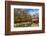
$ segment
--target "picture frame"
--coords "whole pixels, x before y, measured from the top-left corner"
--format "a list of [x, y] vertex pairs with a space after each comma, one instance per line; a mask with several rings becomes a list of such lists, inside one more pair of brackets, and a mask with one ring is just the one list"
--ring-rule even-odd
[[[35, 33], [44, 33], [45, 32], [45, 6], [44, 6], [45, 4], [44, 3], [36, 3], [37, 2], [5, 1], [5, 35], [18, 35], [18, 34], [35, 34]], [[33, 26], [32, 28], [30, 26], [27, 27], [27, 26], [24, 25], [24, 26], [22, 27], [22, 25], [21, 26], [18, 26], [16, 27], [16, 24], [18, 24], [18, 22], [17, 23], [13, 21], [16, 21], [16, 19], [12, 18], [15, 17], [16, 18], [16, 16], [15, 16], [17, 14], [18, 11], [21, 11], [22, 10], [23, 11], [23, 10], [26, 10], [27, 11], [27, 9], [30, 11], [31, 10], [32, 11], [33, 10], [33, 12], [36, 10], [39, 11], [39, 13], [40, 13], [38, 17], [39, 18], [39, 26], [37, 26], [34, 28]], [[13, 28], [14, 27], [14, 23], [15, 23], [15, 29]], [[31, 9], [29, 10], [29, 8], [32, 8], [32, 10]], [[30, 13], [29, 11], [28, 13]], [[38, 10], [38, 9], [40, 9]], [[17, 12], [16, 11], [17, 10]], [[39, 26], [41, 26], [39, 27]], [[19, 27], [17, 28], [17, 27]], [[40, 10], [40, 11], [39, 10]], [[16, 13], [15, 12], [16, 12]], [[23, 13], [23, 12], [22, 12]], [[41, 13], [40, 12], [41, 12]], [[25, 16], [25, 15], [24, 15]], [[40, 17], [41, 16], [41, 17]], [[18, 19], [17, 19], [18, 20]], [[28, 19], [29, 20], [29, 19]], [[25, 28], [25, 29], [24, 29]], [[32, 30], [31, 29], [32, 29]]]

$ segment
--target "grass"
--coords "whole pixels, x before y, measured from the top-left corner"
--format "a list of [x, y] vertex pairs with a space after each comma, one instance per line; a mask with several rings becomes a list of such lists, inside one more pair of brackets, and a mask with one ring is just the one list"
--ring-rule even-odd
[[13, 27], [31, 27], [31, 24], [18, 24], [20, 25], [17, 24]]

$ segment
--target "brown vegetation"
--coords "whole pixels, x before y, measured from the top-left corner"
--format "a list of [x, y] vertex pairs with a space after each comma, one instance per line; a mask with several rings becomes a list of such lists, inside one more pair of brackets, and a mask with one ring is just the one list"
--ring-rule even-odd
[[14, 19], [15, 20], [14, 23], [18, 23], [25, 22], [32, 22], [32, 18], [31, 15], [26, 14], [28, 13], [21, 12], [19, 16], [15, 16]]

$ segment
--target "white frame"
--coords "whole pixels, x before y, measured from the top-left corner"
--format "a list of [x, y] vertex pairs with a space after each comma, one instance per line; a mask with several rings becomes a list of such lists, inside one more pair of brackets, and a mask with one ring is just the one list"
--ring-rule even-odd
[[[42, 7], [40, 6], [28, 6], [16, 5], [11, 5], [11, 31], [31, 31], [38, 30], [42, 30]], [[14, 8], [23, 8], [23, 9], [27, 8], [31, 9], [30, 8], [36, 9], [36, 8], [40, 9], [39, 12], [39, 26], [35, 27], [14, 27]]]

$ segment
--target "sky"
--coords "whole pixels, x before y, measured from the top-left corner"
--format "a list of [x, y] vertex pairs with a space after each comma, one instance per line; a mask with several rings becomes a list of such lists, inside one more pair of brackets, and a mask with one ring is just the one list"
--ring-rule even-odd
[[34, 14], [39, 13], [39, 9], [26, 9], [26, 12], [29, 14], [33, 15]]

